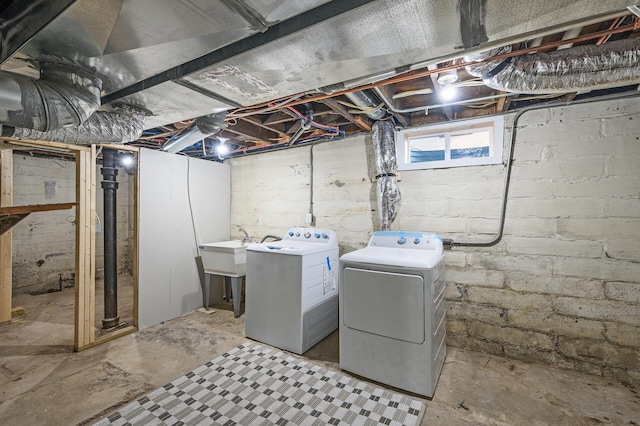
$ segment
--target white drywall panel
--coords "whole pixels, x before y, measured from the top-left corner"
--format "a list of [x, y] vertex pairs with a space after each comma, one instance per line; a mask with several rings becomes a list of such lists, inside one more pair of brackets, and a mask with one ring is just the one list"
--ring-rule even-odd
[[190, 312], [203, 305], [203, 293], [196, 261], [198, 243], [221, 241], [229, 238], [230, 220], [230, 174], [228, 165], [157, 151], [142, 149], [140, 155], [140, 200], [139, 290], [139, 328], [145, 328]]

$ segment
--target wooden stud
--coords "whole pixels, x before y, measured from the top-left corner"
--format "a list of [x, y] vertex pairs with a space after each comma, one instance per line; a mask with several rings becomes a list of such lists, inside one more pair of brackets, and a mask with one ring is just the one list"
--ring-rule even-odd
[[106, 335], [95, 340], [90, 344], [81, 349], [87, 349], [107, 342], [123, 336], [137, 331], [137, 326], [127, 326]]
[[90, 340], [92, 344], [95, 339], [95, 275], [96, 265], [95, 254], [96, 242], [95, 223], [97, 214], [96, 211], [97, 181], [97, 147], [92, 144], [89, 162], [89, 180], [90, 182], [89, 195], [90, 193], [88, 226], [90, 230], [89, 235], [89, 248], [90, 253], [88, 259], [90, 265], [89, 269], [88, 280], [86, 289], [89, 293], [88, 302], [90, 308], [86, 315], [89, 317], [84, 319], [89, 322], [90, 336]]
[[95, 255], [94, 251], [95, 235], [94, 221], [95, 217], [95, 164], [92, 153], [95, 153], [95, 147], [92, 146], [90, 151], [79, 151], [76, 156], [76, 200], [77, 204], [76, 211], [76, 245], [75, 302], [75, 320], [74, 349], [78, 351], [90, 347], [94, 340], [95, 333], [94, 329], [95, 293]]
[[[12, 231], [10, 230], [0, 236], [0, 323], [11, 322], [12, 292]], [[0, 150], [0, 207], [11, 206], [13, 197], [13, 151], [8, 149]]]

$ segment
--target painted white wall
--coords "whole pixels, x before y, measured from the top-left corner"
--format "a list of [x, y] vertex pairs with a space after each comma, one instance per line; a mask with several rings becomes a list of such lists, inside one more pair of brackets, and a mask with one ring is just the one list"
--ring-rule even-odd
[[140, 192], [139, 212], [140, 216], [139, 275], [139, 327], [142, 329], [190, 312], [203, 306], [203, 290], [196, 261], [198, 244], [229, 239], [230, 221], [230, 174], [228, 165], [158, 151], [142, 149], [140, 153]]

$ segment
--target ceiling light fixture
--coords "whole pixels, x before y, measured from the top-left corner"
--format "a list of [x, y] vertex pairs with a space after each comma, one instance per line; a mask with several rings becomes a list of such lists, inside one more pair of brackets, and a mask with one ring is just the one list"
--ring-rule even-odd
[[457, 81], [458, 79], [457, 69], [449, 69], [451, 70], [443, 71], [438, 73], [437, 82], [441, 85], [446, 85], [451, 84]]

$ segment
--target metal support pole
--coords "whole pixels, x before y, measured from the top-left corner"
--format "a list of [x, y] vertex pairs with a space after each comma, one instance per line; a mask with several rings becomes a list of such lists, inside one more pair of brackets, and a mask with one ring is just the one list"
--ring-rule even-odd
[[103, 328], [110, 328], [119, 324], [119, 319], [117, 305], [117, 235], [116, 212], [116, 192], [119, 185], [116, 179], [118, 172], [116, 165], [117, 150], [104, 148], [103, 151], [103, 166], [100, 170], [103, 177], [101, 184], [103, 189], [104, 203], [104, 227], [103, 231], [104, 237], [104, 317], [102, 321]]

